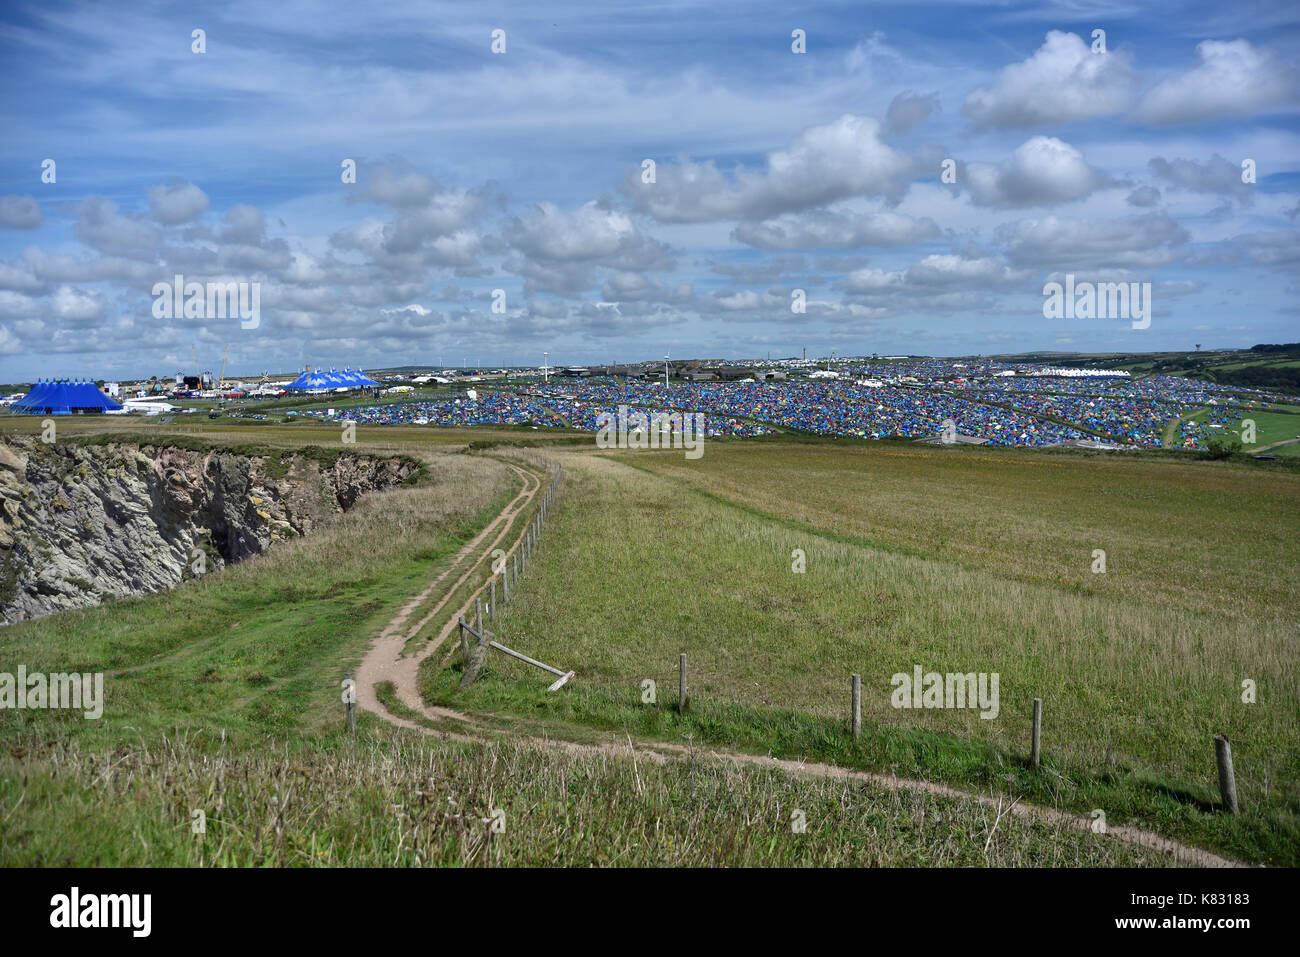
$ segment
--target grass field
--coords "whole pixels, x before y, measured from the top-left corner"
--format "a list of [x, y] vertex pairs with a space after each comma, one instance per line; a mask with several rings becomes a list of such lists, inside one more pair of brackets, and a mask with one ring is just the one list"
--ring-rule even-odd
[[[338, 736], [252, 748], [223, 744], [212, 732], [188, 732], [104, 753], [73, 746], [34, 746], [21, 761], [0, 755], [0, 861], [11, 866], [649, 866], [1163, 866], [1168, 860], [1155, 852], [1052, 823], [1005, 816], [974, 802], [700, 760], [659, 764], [618, 756], [570, 755], [523, 744], [455, 745], [385, 733], [383, 726], [351, 743]], [[193, 834], [194, 810], [205, 810], [204, 834]], [[796, 811], [807, 829], [794, 832]]]
[[[701, 864], [1159, 865], [1167, 860], [1156, 853], [1054, 824], [1006, 818], [973, 800], [912, 795], [871, 785], [798, 778], [779, 772], [691, 761], [663, 765], [614, 756], [584, 757], [508, 743], [457, 745], [418, 739], [364, 713], [359, 748], [339, 734], [338, 682], [381, 626], [516, 489], [506, 469], [494, 459], [439, 451], [467, 438], [439, 433], [424, 451], [429, 481], [418, 487], [369, 496], [316, 532], [174, 591], [15, 625], [0, 631], [0, 656], [42, 671], [108, 669], [104, 718], [90, 722], [59, 712], [8, 712], [0, 737], [0, 863], [8, 865], [104, 865]], [[299, 441], [294, 430], [236, 430], [239, 440]], [[496, 807], [506, 811], [507, 830], [498, 836], [483, 824]], [[192, 810], [205, 809], [208, 832], [200, 840], [190, 830]], [[788, 823], [795, 807], [807, 816], [808, 832], [795, 836]], [[476, 440], [508, 440], [518, 434], [499, 429]]]
[[[697, 761], [660, 765], [543, 751], [510, 740], [523, 733], [601, 744], [660, 740], [827, 761], [951, 784], [1130, 823], [1254, 862], [1295, 865], [1300, 844], [1296, 639], [1297, 475], [1291, 468], [986, 449], [934, 450], [896, 443], [713, 442], [698, 462], [660, 453], [593, 453], [586, 437], [522, 429], [424, 429], [359, 427], [356, 451], [403, 452], [427, 462], [425, 484], [367, 497], [315, 533], [174, 591], [3, 628], [2, 659], [43, 671], [108, 669], [108, 706], [102, 721], [13, 711], [0, 729], [0, 862], [80, 863], [1057, 864], [1146, 865], [1166, 860], [1124, 844], [1039, 823], [1003, 820], [986, 851], [990, 809], [971, 800], [915, 796]], [[455, 691], [460, 666], [439, 654], [420, 673], [425, 696], [473, 713], [496, 743], [421, 742], [365, 713], [359, 755], [339, 735], [338, 681], [386, 623], [519, 488], [503, 457], [535, 467], [562, 460], [567, 472], [528, 575], [496, 623], [502, 640], [578, 676], [553, 696], [539, 672], [501, 657], [468, 693]], [[890, 676], [918, 664], [928, 670], [1000, 673], [1000, 714], [890, 708]], [[132, 422], [132, 431], [165, 440], [338, 448], [330, 426], [212, 423], [168, 427]], [[474, 795], [473, 815], [503, 806], [511, 824], [503, 836], [431, 812], [448, 796], [420, 785], [426, 763]], [[1232, 736], [1245, 814], [1216, 814], [1212, 734]], [[187, 831], [194, 795], [229, 789], [230, 801], [202, 843]], [[864, 676], [864, 734], [856, 744], [843, 732], [850, 672]], [[1044, 769], [1026, 767], [1029, 701], [1045, 699]], [[685, 650], [691, 663], [691, 707], [676, 714], [676, 659]], [[807, 811], [812, 842], [790, 841], [789, 808]], [[267, 801], [291, 787], [295, 812], [278, 815]], [[122, 425], [88, 419], [72, 431], [110, 433]], [[1259, 703], [1240, 703], [1241, 678], [1258, 682]], [[418, 822], [399, 822], [390, 805], [421, 808]], [[1093, 548], [1107, 549], [1107, 573], [1092, 574]], [[644, 679], [657, 681], [658, 703], [642, 703]], [[791, 571], [794, 549], [806, 553], [806, 572]]]
[[[1009, 780], [1038, 800], [1106, 814], [1256, 860], [1295, 863], [1300, 845], [1300, 709], [1295, 698], [1297, 601], [1287, 570], [1296, 567], [1298, 475], [1209, 462], [1170, 463], [970, 449], [951, 454], [903, 447], [780, 444], [715, 446], [697, 463], [672, 454], [565, 455], [566, 479], [533, 571], [497, 626], [504, 642], [579, 675], [566, 695], [546, 695], [537, 672], [507, 659], [493, 659], [491, 677], [462, 694], [454, 690], [459, 668], [427, 663], [422, 683], [430, 700], [542, 722], [705, 741], [910, 774], [978, 787]], [[919, 664], [927, 671], [1000, 673], [1001, 713], [992, 721], [972, 711], [893, 709], [890, 678]], [[1246, 814], [1235, 819], [1207, 812], [1217, 802], [1212, 737], [1221, 731], [1233, 738]], [[1023, 768], [1032, 698], [1045, 699], [1048, 773]], [[843, 733], [849, 673], [863, 675], [866, 740], [854, 748]], [[677, 653], [691, 661], [692, 713], [674, 715]], [[643, 706], [641, 682], [648, 677], [660, 688], [660, 707]], [[1107, 549], [1107, 572], [1092, 573], [1093, 548]], [[1258, 684], [1258, 704], [1243, 704], [1241, 681]], [[807, 572], [791, 572], [794, 549], [806, 553]]]
[[[1256, 441], [1246, 448], [1252, 451], [1281, 442], [1300, 438], [1300, 415], [1271, 412], [1251, 412], [1243, 417], [1255, 420], [1256, 428]], [[1300, 444], [1269, 449], [1269, 454], [1284, 455], [1300, 455]]]

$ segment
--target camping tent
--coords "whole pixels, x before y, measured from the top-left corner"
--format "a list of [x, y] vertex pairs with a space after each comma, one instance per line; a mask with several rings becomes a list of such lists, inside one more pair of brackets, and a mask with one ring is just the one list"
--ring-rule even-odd
[[23, 398], [12, 405], [11, 410], [14, 414], [59, 415], [90, 413], [121, 410], [122, 406], [105, 395], [89, 380], [39, 380]]

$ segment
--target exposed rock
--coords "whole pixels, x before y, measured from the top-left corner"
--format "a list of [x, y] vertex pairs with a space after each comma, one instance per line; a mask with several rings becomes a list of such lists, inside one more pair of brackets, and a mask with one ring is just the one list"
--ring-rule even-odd
[[0, 621], [7, 623], [172, 587], [193, 576], [200, 554], [207, 573], [268, 549], [273, 541], [308, 533], [323, 514], [348, 510], [363, 493], [398, 486], [419, 468], [409, 460], [345, 453], [335, 459], [296, 452], [251, 457], [222, 450], [199, 451], [129, 444], [83, 445], [12, 439], [0, 444]]

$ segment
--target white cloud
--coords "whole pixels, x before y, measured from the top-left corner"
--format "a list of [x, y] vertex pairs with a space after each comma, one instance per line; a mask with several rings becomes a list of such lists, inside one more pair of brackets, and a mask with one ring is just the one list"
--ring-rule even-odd
[[10, 195], [0, 196], [0, 226], [19, 229], [36, 229], [42, 224], [43, 216], [39, 203], [30, 195]]
[[886, 115], [886, 123], [891, 132], [903, 134], [926, 121], [931, 115], [939, 110], [939, 95], [934, 92], [923, 94], [915, 94], [910, 89], [894, 97], [889, 106]]
[[1148, 165], [1157, 176], [1171, 183], [1193, 192], [1238, 196], [1246, 196], [1252, 194], [1252, 186], [1243, 182], [1241, 168], [1215, 153], [1210, 159], [1203, 163], [1185, 159], [1166, 160], [1160, 157], [1153, 158]]
[[1197, 45], [1198, 65], [1180, 76], [1157, 85], [1144, 96], [1136, 111], [1138, 117], [1150, 124], [1163, 125], [1196, 122], [1221, 115], [1248, 115], [1281, 105], [1296, 104], [1297, 73], [1295, 65], [1282, 65], [1272, 51], [1257, 48], [1244, 38], [1231, 41], [1206, 40]]
[[168, 185], [149, 187], [147, 191], [151, 214], [154, 220], [165, 225], [177, 225], [197, 220], [209, 207], [209, 198], [200, 188], [189, 182], [175, 181]]
[[1109, 182], [1106, 177], [1088, 165], [1078, 149], [1056, 138], [1036, 136], [1018, 147], [1008, 161], [997, 166], [973, 163], [964, 171], [976, 206], [1002, 207], [1018, 207], [1055, 204], [1082, 199]]
[[1017, 265], [1051, 267], [1076, 272], [1084, 268], [1108, 266], [1141, 268], [1168, 265], [1182, 260], [1186, 255], [1189, 236], [1186, 230], [1164, 213], [1151, 213], [1123, 220], [1095, 222], [1051, 217], [1023, 220], [999, 231], [1006, 242], [1008, 259]]
[[813, 207], [854, 196], [882, 196], [898, 200], [907, 187], [906, 178], [916, 170], [916, 161], [882, 142], [879, 121], [869, 117], [846, 114], [831, 123], [806, 129], [785, 149], [769, 153], [763, 171], [737, 167], [731, 181], [711, 162], [658, 163], [655, 184], [642, 183], [640, 168], [631, 169], [621, 188], [634, 205], [662, 222], [701, 222], [730, 218], [764, 218]]
[[917, 218], [889, 211], [855, 214], [820, 211], [801, 214], [790, 214], [757, 223], [741, 223], [733, 233], [735, 239], [753, 247], [768, 250], [782, 250], [827, 247], [855, 248], [866, 247], [895, 247], [924, 241], [938, 237], [941, 233], [938, 225], [930, 218]]
[[667, 247], [641, 232], [626, 213], [593, 200], [570, 212], [563, 211], [551, 203], [541, 203], [524, 217], [514, 219], [511, 225], [511, 244], [526, 255], [541, 260], [563, 263], [596, 262], [627, 270], [666, 268], [671, 263], [671, 254]]
[[103, 316], [107, 308], [107, 304], [102, 294], [95, 291], [79, 290], [64, 286], [57, 290], [51, 300], [51, 307], [56, 317], [69, 322], [82, 322], [95, 320]]
[[1027, 60], [1006, 66], [998, 75], [991, 89], [982, 87], [968, 94], [963, 109], [977, 130], [992, 128], [1022, 128], [1051, 124], [1060, 124], [1122, 112], [1128, 107], [1133, 81], [1129, 56], [1123, 52], [1093, 53], [1089, 44], [1076, 34], [1053, 30], [1047, 34], [1044, 44]]

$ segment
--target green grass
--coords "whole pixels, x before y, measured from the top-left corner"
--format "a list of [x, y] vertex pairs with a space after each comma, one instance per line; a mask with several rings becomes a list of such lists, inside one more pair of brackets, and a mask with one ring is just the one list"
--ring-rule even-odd
[[[109, 752], [88, 752], [75, 743], [31, 741], [0, 757], [0, 861], [10, 866], [643, 866], [1160, 866], [1167, 861], [1152, 851], [1054, 823], [1003, 815], [974, 801], [890, 790], [872, 783], [810, 778], [704, 760], [654, 762], [623, 755], [577, 755], [520, 744], [449, 744], [363, 728], [354, 742], [340, 735], [239, 748], [207, 732], [182, 732]], [[197, 809], [205, 813], [204, 833], [192, 833]]]
[[[1295, 599], [1281, 570], [1295, 565], [1294, 475], [1209, 463], [1163, 466], [1103, 459], [1055, 463], [987, 453], [946, 458], [937, 453], [773, 448], [759, 460], [717, 445], [698, 464], [665, 454], [624, 454], [619, 461], [566, 455], [566, 485], [553, 506], [543, 545], [496, 628], [502, 642], [579, 676], [557, 696], [539, 693], [549, 680], [531, 667], [496, 656], [489, 676], [462, 695], [454, 691], [457, 674], [426, 663], [421, 688], [431, 701], [550, 723], [673, 736], [684, 730], [638, 710], [641, 682], [652, 678], [663, 700], [674, 696], [677, 654], [688, 653], [694, 713], [685, 720], [702, 742], [920, 775], [978, 788], [1008, 775], [1019, 792], [1089, 810], [1261, 862], [1297, 863], [1300, 837], [1295, 801], [1300, 784], [1300, 714], [1296, 703]], [[893, 709], [890, 677], [917, 664], [928, 670], [1000, 673], [1001, 715], [985, 721], [974, 711]], [[1210, 811], [1216, 795], [1213, 734], [1232, 737], [1245, 813], [1235, 820]], [[1024, 760], [1032, 698], [1045, 699], [1048, 764], [1062, 778], [1005, 771]], [[867, 747], [846, 753], [843, 729], [849, 674], [862, 673]], [[1092, 545], [1109, 545], [1109, 570], [1103, 577], [1090, 572]], [[1258, 682], [1259, 703], [1241, 703], [1242, 678]], [[790, 571], [795, 548], [806, 551], [807, 573]], [[1237, 520], [1233, 509], [1248, 499], [1259, 512]], [[1254, 536], [1249, 549], [1230, 547], [1240, 535]], [[1207, 524], [1179, 525], [1189, 510]], [[1235, 581], [1257, 567], [1264, 578]]]
[[109, 744], [120, 740], [123, 732], [152, 734], [179, 724], [224, 728], [237, 735], [298, 733], [338, 714], [338, 683], [375, 634], [517, 491], [517, 480], [498, 463], [462, 456], [430, 456], [431, 484], [361, 497], [352, 510], [322, 523], [308, 536], [279, 544], [269, 552], [163, 593], [16, 624], [0, 630], [0, 654], [5, 662], [24, 663], [30, 671], [128, 671], [105, 678], [106, 708], [101, 721], [86, 721], [54, 712], [17, 711], [5, 716], [5, 735], [52, 730]]
[[[100, 722], [36, 711], [7, 713], [0, 733], [0, 862], [102, 864], [1067, 864], [1147, 866], [1164, 859], [1105, 838], [1004, 818], [984, 854], [993, 812], [968, 800], [943, 801], [695, 758], [666, 764], [540, 751], [505, 740], [479, 745], [419, 742], [363, 714], [359, 754], [333, 732], [343, 723], [338, 683], [372, 638], [518, 490], [514, 475], [488, 456], [459, 454], [471, 443], [538, 465], [535, 443], [567, 469], [538, 551], [495, 627], [503, 642], [578, 675], [558, 694], [544, 693], [551, 677], [494, 653], [488, 674], [464, 695], [455, 690], [459, 669], [429, 658], [420, 680], [425, 696], [473, 713], [492, 736], [526, 733], [603, 743], [633, 737], [821, 760], [905, 775], [1109, 817], [1259, 863], [1297, 864], [1300, 714], [1296, 710], [1296, 472], [1289, 467], [1179, 461], [1155, 452], [1130, 458], [777, 438], [711, 445], [697, 463], [669, 454], [592, 455], [574, 451], [564, 430], [358, 428], [358, 452], [411, 455], [425, 464], [423, 484], [364, 498], [302, 539], [169, 592], [2, 629], [0, 659], [40, 671], [137, 669], [106, 679], [107, 708]], [[897, 711], [888, 706], [889, 675], [912, 667], [1001, 673], [1001, 716], [989, 722], [968, 711]], [[337, 430], [304, 424], [141, 426], [132, 429], [154, 443], [234, 444], [274, 450], [327, 445]], [[442, 807], [451, 795], [479, 821], [490, 812], [487, 795], [507, 811], [507, 835], [491, 836], [430, 812], [405, 832], [390, 806]], [[1233, 819], [1216, 812], [1212, 734], [1231, 735], [1245, 813]], [[189, 810], [228, 785], [229, 801], [201, 843], [188, 832]], [[864, 676], [864, 735], [855, 745], [844, 732], [849, 672]], [[1045, 698], [1044, 768], [1025, 766], [1031, 698]], [[674, 713], [677, 652], [689, 653], [693, 704], [685, 716]], [[420, 795], [423, 768], [447, 768], [463, 789]], [[815, 841], [786, 843], [790, 808], [805, 809]], [[103, 441], [115, 428], [90, 420], [65, 431]], [[1240, 678], [1259, 682], [1259, 704], [1240, 704]], [[1090, 573], [1092, 547], [1108, 549], [1107, 575]], [[293, 793], [276, 831], [270, 797]], [[645, 678], [658, 682], [658, 704], [640, 702]], [[792, 549], [806, 551], [807, 573], [790, 572]], [[389, 687], [379, 699], [408, 720]]]
[[[1243, 419], [1253, 419], [1256, 427], [1256, 441], [1247, 447], [1253, 450], [1278, 442], [1300, 438], [1300, 415], [1271, 412], [1249, 411], [1243, 415]], [[1233, 438], [1239, 439], [1241, 432], [1234, 430]], [[1270, 450], [1276, 454], [1286, 450]], [[1214, 431], [1227, 432], [1227, 429]]]

